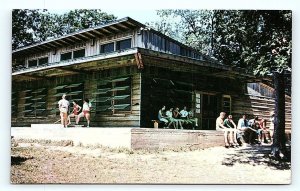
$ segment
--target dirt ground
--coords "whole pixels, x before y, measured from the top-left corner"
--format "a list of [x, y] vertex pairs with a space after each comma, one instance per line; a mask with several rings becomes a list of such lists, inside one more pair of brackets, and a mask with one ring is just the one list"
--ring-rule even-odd
[[145, 151], [142, 150], [136, 151], [125, 149], [111, 149], [100, 147], [83, 147], [65, 146], [59, 145], [53, 146], [37, 143], [30, 143], [14, 142], [11, 152], [11, 183], [17, 184], [52, 183], [90, 183], [105, 184], [109, 183], [158, 184], [289, 184], [291, 180], [291, 166], [290, 162], [279, 162], [274, 160], [269, 157], [270, 145], [256, 146], [244, 145], [243, 147], [226, 149], [222, 147], [217, 147], [201, 150], [193, 150]]

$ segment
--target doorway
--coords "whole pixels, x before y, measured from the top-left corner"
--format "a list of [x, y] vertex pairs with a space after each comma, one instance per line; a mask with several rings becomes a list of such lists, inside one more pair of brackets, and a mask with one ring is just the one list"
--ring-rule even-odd
[[195, 108], [195, 117], [197, 117], [199, 122], [199, 126], [201, 130], [215, 130], [215, 126], [216, 118], [218, 115], [218, 99], [216, 95], [212, 93], [208, 93], [196, 91], [195, 94], [194, 104]]

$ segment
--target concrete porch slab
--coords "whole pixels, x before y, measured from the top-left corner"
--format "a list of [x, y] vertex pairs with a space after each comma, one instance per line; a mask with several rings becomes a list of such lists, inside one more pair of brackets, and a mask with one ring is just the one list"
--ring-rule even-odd
[[75, 146], [78, 145], [88, 146], [92, 145], [96, 146], [101, 145], [113, 148], [143, 149], [148, 149], [152, 150], [159, 149], [188, 148], [186, 147], [205, 148], [224, 145], [223, 140], [223, 133], [218, 131], [198, 130], [165, 129], [141, 128], [122, 128], [118, 127], [100, 128], [95, 127], [89, 128], [82, 127], [72, 128], [63, 128], [57, 124], [37, 124], [39, 125], [32, 124], [32, 127], [11, 127], [11, 135], [16, 139], [50, 140], [53, 141], [72, 141]]

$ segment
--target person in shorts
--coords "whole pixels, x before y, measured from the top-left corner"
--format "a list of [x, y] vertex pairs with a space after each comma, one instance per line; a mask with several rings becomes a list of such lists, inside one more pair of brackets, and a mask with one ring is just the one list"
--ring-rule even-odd
[[60, 114], [61, 119], [61, 123], [64, 128], [66, 128], [68, 123], [68, 116], [69, 102], [70, 101], [66, 100], [66, 94], [64, 94], [63, 93], [62, 98], [58, 103]]
[[90, 116], [91, 104], [89, 100], [90, 99], [85, 98], [84, 101], [82, 109], [82, 111], [78, 116], [76, 122], [76, 124], [78, 124], [80, 120], [81, 117], [85, 117], [87, 121], [87, 127], [89, 127], [90, 123]]
[[74, 101], [73, 102], [73, 109], [71, 113], [68, 117], [68, 121], [69, 121], [68, 125], [72, 124], [71, 123], [71, 117], [75, 117], [75, 121], [76, 121], [79, 113], [82, 108]]
[[[219, 116], [216, 120], [216, 130], [219, 131], [223, 131], [224, 133], [224, 140], [225, 146], [226, 148], [233, 147], [234, 147], [232, 137], [232, 131], [224, 125], [224, 122], [226, 113], [221, 111]], [[229, 137], [229, 141], [228, 139]]]

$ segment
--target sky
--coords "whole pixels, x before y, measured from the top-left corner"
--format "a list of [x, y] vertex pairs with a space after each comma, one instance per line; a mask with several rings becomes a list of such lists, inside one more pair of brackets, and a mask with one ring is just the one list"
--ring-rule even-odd
[[[75, 185], [11, 185], [9, 180], [10, 168], [10, 113], [11, 71], [11, 10], [16, 8], [23, 9], [27, 8], [32, 9], [54, 9], [58, 10], [75, 9], [101, 9], [106, 12], [114, 14], [119, 18], [128, 16], [142, 23], [154, 21], [156, 18], [155, 10], [160, 9], [170, 9], [174, 8], [181, 9], [273, 9], [291, 9], [293, 13], [293, 52], [299, 52], [300, 38], [297, 34], [300, 34], [300, 5], [299, 0], [149, 0], [147, 1], [135, 0], [42, 0], [2, 0], [0, 3], [0, 50], [1, 54], [0, 59], [0, 86], [1, 92], [0, 96], [2, 109], [0, 111], [1, 120], [0, 147], [1, 154], [0, 167], [1, 171], [0, 190], [13, 190], [32, 191], [41, 190], [45, 191], [52, 190], [70, 190], [74, 191], [91, 190], [162, 190], [166, 191], [173, 190], [197, 190], [201, 189], [208, 190], [214, 190], [231, 191], [244, 189], [244, 191], [253, 190], [262, 190], [266, 191], [271, 190], [299, 190], [300, 184], [299, 178], [300, 176], [300, 161], [299, 152], [294, 152], [296, 147], [292, 147], [292, 159], [293, 185], [276, 186], [270, 185], [264, 187], [257, 185], [249, 185], [245, 186], [241, 185], [236, 186], [212, 185], [195, 185], [191, 186], [185, 185], [153, 185], [149, 186], [145, 185], [117, 185], [101, 185]], [[300, 72], [300, 54], [293, 54], [293, 71], [292, 100], [293, 124], [300, 124], [300, 117], [294, 117], [300, 114], [300, 75], [296, 74]], [[293, 125], [293, 134], [292, 139], [293, 145], [300, 145], [300, 129]]]

